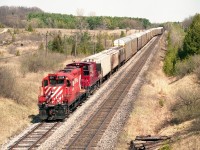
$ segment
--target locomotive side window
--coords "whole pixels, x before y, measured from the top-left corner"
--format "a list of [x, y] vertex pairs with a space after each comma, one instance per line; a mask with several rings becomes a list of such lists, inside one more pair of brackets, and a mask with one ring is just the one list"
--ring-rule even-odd
[[66, 86], [69, 87], [71, 86], [71, 84], [69, 80], [66, 80]]
[[46, 86], [48, 86], [48, 80], [44, 80], [43, 84], [44, 88]]
[[86, 64], [84, 67], [83, 65], [83, 70], [85, 71], [89, 70], [89, 68]]
[[85, 76], [89, 75], [89, 71], [83, 71], [84, 75]]
[[87, 65], [83, 66], [83, 72], [84, 76], [88, 76], [89, 74], [89, 67], [90, 66]]

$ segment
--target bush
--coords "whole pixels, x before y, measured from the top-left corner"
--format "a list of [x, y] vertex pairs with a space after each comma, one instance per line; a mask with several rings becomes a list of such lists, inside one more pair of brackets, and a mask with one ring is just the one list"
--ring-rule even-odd
[[34, 31], [32, 25], [30, 23], [26, 29], [27, 31], [32, 32]]
[[125, 37], [126, 36], [124, 31], [121, 31], [120, 37]]
[[19, 50], [17, 50], [16, 55], [16, 56], [20, 56], [20, 54]]
[[199, 80], [200, 80], [200, 65], [199, 67], [194, 70], [196, 71], [194, 71]]
[[55, 53], [49, 53], [47, 54], [43, 51], [39, 51], [36, 53], [27, 55], [23, 57], [22, 56], [21, 63], [21, 68], [22, 72], [24, 75], [28, 72], [33, 72], [44, 71], [51, 70], [55, 68], [58, 68], [58, 66], [61, 62], [65, 60], [65, 56], [63, 54]]
[[178, 62], [176, 65], [176, 74], [180, 76], [181, 77], [182, 77], [191, 72], [191, 65], [189, 61], [185, 61], [181, 62]]
[[178, 52], [181, 49], [184, 36], [184, 32], [180, 25], [178, 24], [169, 24], [169, 31], [167, 39], [168, 43], [167, 52], [164, 62], [164, 64], [163, 69], [166, 74], [170, 76], [175, 74], [176, 72], [175, 66], [179, 59]]
[[178, 98], [178, 100], [176, 104], [172, 107], [173, 116], [173, 120], [177, 122], [177, 123], [181, 123], [181, 122], [193, 119], [198, 118], [200, 117], [200, 94], [198, 90], [194, 89], [181, 89], [183, 90], [179, 90], [177, 94]]
[[14, 74], [12, 69], [7, 67], [0, 67], [0, 88], [1, 86], [0, 95], [2, 96], [10, 98], [13, 98], [15, 94], [13, 93], [16, 82]]
[[0, 28], [4, 28], [4, 26], [1, 22], [0, 24]]
[[200, 65], [200, 55], [194, 55], [196, 56], [192, 56], [187, 59], [183, 61], [178, 62], [176, 65], [176, 74], [182, 77], [189, 73], [194, 72], [198, 75], [198, 71], [199, 73], [198, 69]]
[[164, 105], [164, 100], [162, 99], [160, 99], [159, 102], [160, 107], [163, 107]]

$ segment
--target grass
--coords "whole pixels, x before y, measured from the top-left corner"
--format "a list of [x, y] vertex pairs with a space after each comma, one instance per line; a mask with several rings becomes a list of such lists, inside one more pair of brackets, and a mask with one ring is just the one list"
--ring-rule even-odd
[[44, 51], [38, 51], [38, 52], [31, 54], [25, 56], [21, 58], [21, 68], [23, 75], [24, 75], [29, 72], [36, 72], [34, 73], [41, 71], [48, 71], [56, 69], [54, 68], [59, 68], [59, 66], [66, 58], [66, 56], [62, 54], [56, 53], [47, 53]]
[[1, 130], [0, 131], [0, 144], [3, 144], [10, 136], [15, 134], [18, 133], [29, 124], [30, 124], [31, 119], [28, 118], [28, 116], [33, 114], [37, 114], [37, 110], [36, 107], [29, 107], [22, 105], [18, 104], [10, 99], [0, 97], [0, 108], [1, 112], [0, 119], [1, 124], [0, 125]]

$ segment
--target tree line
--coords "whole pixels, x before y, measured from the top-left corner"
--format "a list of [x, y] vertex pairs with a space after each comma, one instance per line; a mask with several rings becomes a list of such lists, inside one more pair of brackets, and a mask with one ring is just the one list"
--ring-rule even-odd
[[96, 29], [114, 29], [118, 28], [123, 29], [128, 28], [143, 29], [149, 27], [151, 24], [148, 19], [139, 18], [121, 17], [98, 16], [87, 16], [89, 17], [83, 16], [76, 16], [64, 14], [47, 13], [39, 12], [32, 12], [34, 13], [29, 13], [28, 18], [29, 21], [33, 23], [36, 27], [40, 27], [41, 28], [43, 27], [58, 28], [75, 29], [79, 28], [78, 25], [82, 25], [83, 28], [86, 28], [91, 30]]
[[36, 7], [29, 8], [25, 7], [15, 7], [1, 6], [0, 9], [0, 23], [2, 28], [3, 24], [5, 26], [18, 28], [22, 28], [27, 27], [30, 23], [32, 27], [41, 28], [55, 28], [74, 29], [78, 29], [80, 28], [93, 30], [96, 29], [114, 29], [118, 28], [123, 29], [128, 28], [133, 29], [131, 28], [138, 29], [143, 29], [147, 28], [151, 26], [150, 20], [143, 18], [119, 17], [101, 16], [83, 16], [83, 14], [77, 14], [77, 16], [65, 14], [47, 13], [44, 12], [40, 9]]

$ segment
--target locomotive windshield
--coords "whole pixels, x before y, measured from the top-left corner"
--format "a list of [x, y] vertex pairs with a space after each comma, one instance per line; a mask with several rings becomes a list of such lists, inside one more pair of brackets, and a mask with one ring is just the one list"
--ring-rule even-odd
[[50, 84], [55, 86], [56, 85], [60, 85], [64, 84], [64, 79], [56, 79], [58, 80], [54, 79], [50, 79]]

